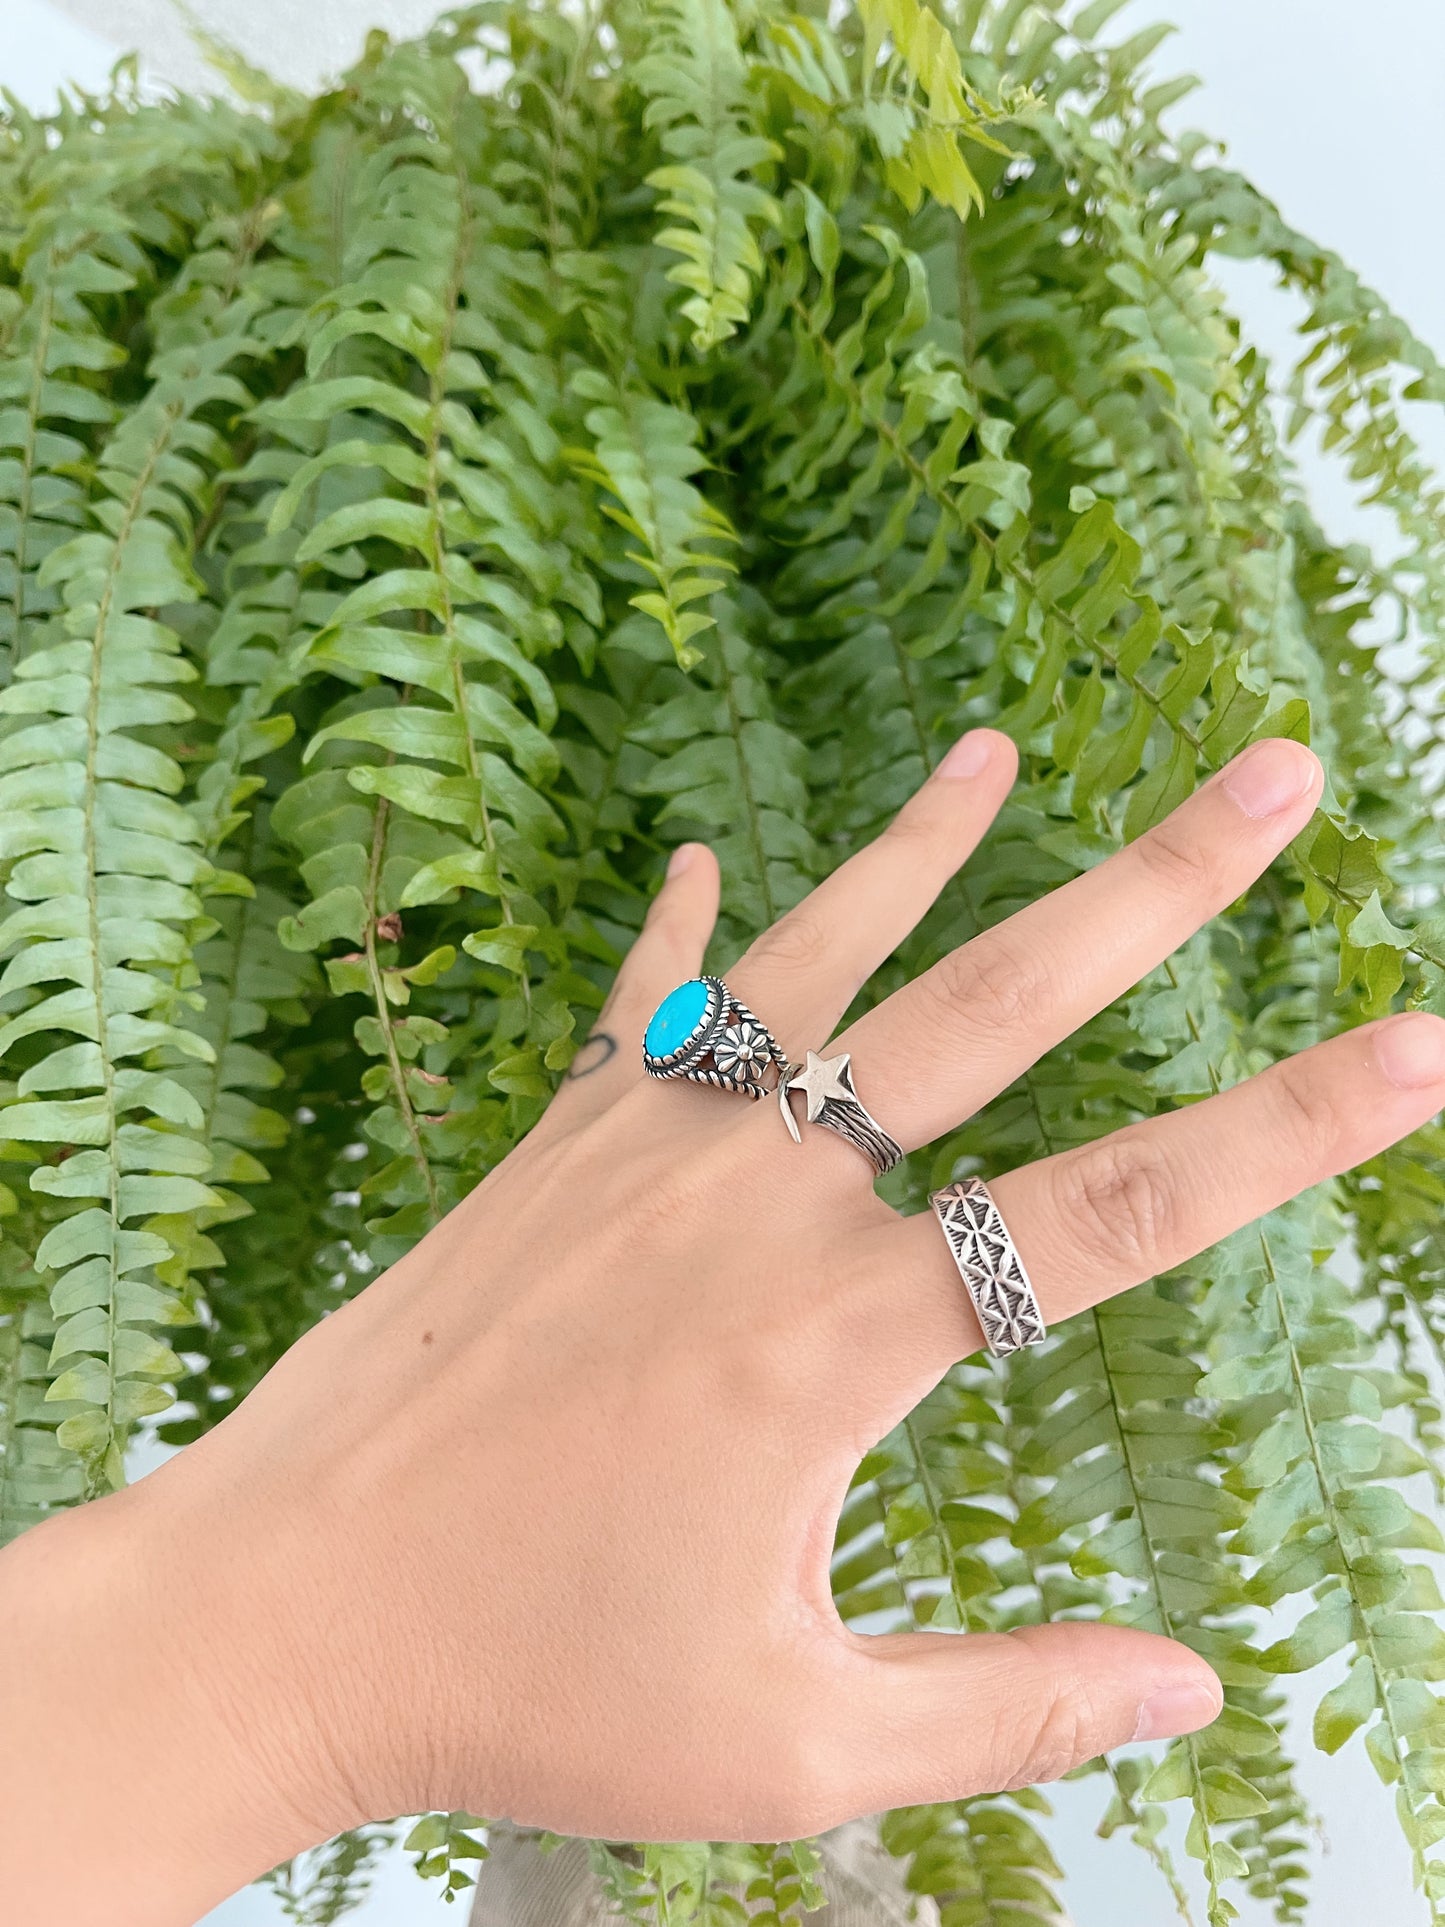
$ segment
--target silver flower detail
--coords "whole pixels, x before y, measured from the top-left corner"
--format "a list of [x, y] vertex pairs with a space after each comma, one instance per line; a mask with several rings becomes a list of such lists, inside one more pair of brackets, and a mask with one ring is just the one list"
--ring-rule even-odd
[[713, 1048], [714, 1064], [721, 1075], [747, 1082], [760, 1082], [771, 1055], [767, 1035], [761, 1026], [744, 1018], [725, 1027]]

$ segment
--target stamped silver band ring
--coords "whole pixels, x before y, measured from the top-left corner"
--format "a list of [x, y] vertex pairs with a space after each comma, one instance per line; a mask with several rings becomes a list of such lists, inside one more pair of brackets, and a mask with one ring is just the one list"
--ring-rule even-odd
[[705, 976], [682, 983], [661, 1002], [647, 1026], [642, 1050], [647, 1074], [658, 1079], [681, 1078], [758, 1099], [771, 1087], [764, 1081], [771, 1066], [780, 1078], [788, 1070], [788, 1060], [765, 1025], [731, 992], [721, 977]]
[[879, 1176], [894, 1167], [905, 1153], [868, 1111], [857, 1096], [852, 1077], [850, 1053], [844, 1052], [830, 1059], [809, 1051], [802, 1066], [787, 1066], [777, 1089], [782, 1115], [795, 1142], [802, 1141], [789, 1096], [794, 1090], [805, 1095], [807, 1121], [826, 1126], [864, 1153]]
[[930, 1200], [973, 1305], [989, 1351], [996, 1357], [1004, 1357], [1021, 1348], [1042, 1342], [1047, 1335], [1044, 1320], [1026, 1269], [985, 1182], [972, 1176], [933, 1193]]

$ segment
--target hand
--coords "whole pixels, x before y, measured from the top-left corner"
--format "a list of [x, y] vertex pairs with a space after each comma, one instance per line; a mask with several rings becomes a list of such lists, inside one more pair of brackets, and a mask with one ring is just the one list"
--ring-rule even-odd
[[[88, 1796], [73, 1763], [45, 1789], [34, 1768], [0, 1791], [0, 1890], [38, 1920], [183, 1921], [283, 1854], [366, 1817], [454, 1806], [568, 1832], [627, 1838], [789, 1838], [874, 1810], [1050, 1778], [1123, 1741], [1196, 1729], [1218, 1711], [1218, 1681], [1186, 1648], [1119, 1626], [1062, 1622], [1007, 1635], [858, 1637], [836, 1619], [827, 1578], [834, 1524], [856, 1463], [981, 1338], [932, 1214], [901, 1221], [876, 1197], [857, 1151], [820, 1128], [791, 1144], [775, 1107], [640, 1074], [641, 1031], [661, 996], [699, 969], [718, 900], [714, 859], [694, 845], [680, 851], [598, 1028], [617, 1045], [593, 1044], [536, 1132], [408, 1257], [294, 1348], [233, 1416], [135, 1489], [41, 1528], [0, 1561], [0, 1607], [48, 1588], [45, 1628], [28, 1619], [33, 1677], [50, 1678], [45, 1731], [107, 1748], [122, 1770]], [[946, 958], [839, 1037], [869, 1110], [910, 1150], [958, 1124], [1239, 895], [1310, 818], [1322, 776], [1304, 748], [1257, 744], [1135, 845]], [[1354, 1030], [1219, 1096], [998, 1178], [992, 1185], [1052, 1324], [1153, 1274], [1423, 1123], [1445, 1099], [1445, 1024], [1412, 1014]], [[791, 1054], [822, 1046], [863, 982], [906, 935], [984, 832], [1013, 779], [1007, 739], [982, 730], [965, 738], [889, 829], [758, 941], [726, 976]], [[48, 1842], [48, 1814], [60, 1801], [112, 1884], [68, 1890]], [[196, 1835], [198, 1861], [184, 1868], [174, 1842]]]

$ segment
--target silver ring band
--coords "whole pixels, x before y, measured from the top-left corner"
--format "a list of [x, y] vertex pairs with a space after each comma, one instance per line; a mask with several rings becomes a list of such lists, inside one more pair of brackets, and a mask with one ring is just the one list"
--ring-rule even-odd
[[783, 1071], [778, 1088], [779, 1105], [794, 1142], [802, 1142], [789, 1099], [794, 1090], [805, 1095], [807, 1121], [824, 1125], [863, 1152], [880, 1176], [900, 1162], [905, 1153], [858, 1099], [852, 1078], [850, 1053], [844, 1052], [828, 1060], [809, 1050], [803, 1066], [789, 1066]]
[[930, 1202], [968, 1292], [990, 1354], [1003, 1358], [1023, 1347], [1040, 1343], [1046, 1336], [1046, 1326], [1028, 1274], [994, 1200], [982, 1178], [971, 1177], [949, 1185], [931, 1195]]
[[649, 1076], [662, 1080], [680, 1078], [758, 1099], [767, 1094], [766, 1074], [771, 1067], [781, 1079], [788, 1069], [787, 1058], [768, 1029], [728, 988], [722, 978], [707, 976], [686, 981], [664, 999], [649, 1022], [643, 1045], [644, 1066]]

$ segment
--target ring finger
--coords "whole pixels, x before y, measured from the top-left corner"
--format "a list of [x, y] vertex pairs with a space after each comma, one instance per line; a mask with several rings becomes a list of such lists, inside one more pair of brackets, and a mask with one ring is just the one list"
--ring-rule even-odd
[[[1445, 1021], [1415, 1012], [1361, 1027], [1284, 1061], [1214, 1097], [991, 1179], [990, 1189], [1032, 1281], [1046, 1322], [1052, 1324], [1176, 1265], [1319, 1182], [1369, 1158], [1430, 1119], [1445, 1100]], [[856, 1235], [859, 1329], [849, 1329], [846, 1342], [903, 1412], [955, 1361], [981, 1349], [982, 1334], [934, 1216], [927, 1212]], [[908, 1316], [899, 1317], [899, 1277], [909, 1279]]]

